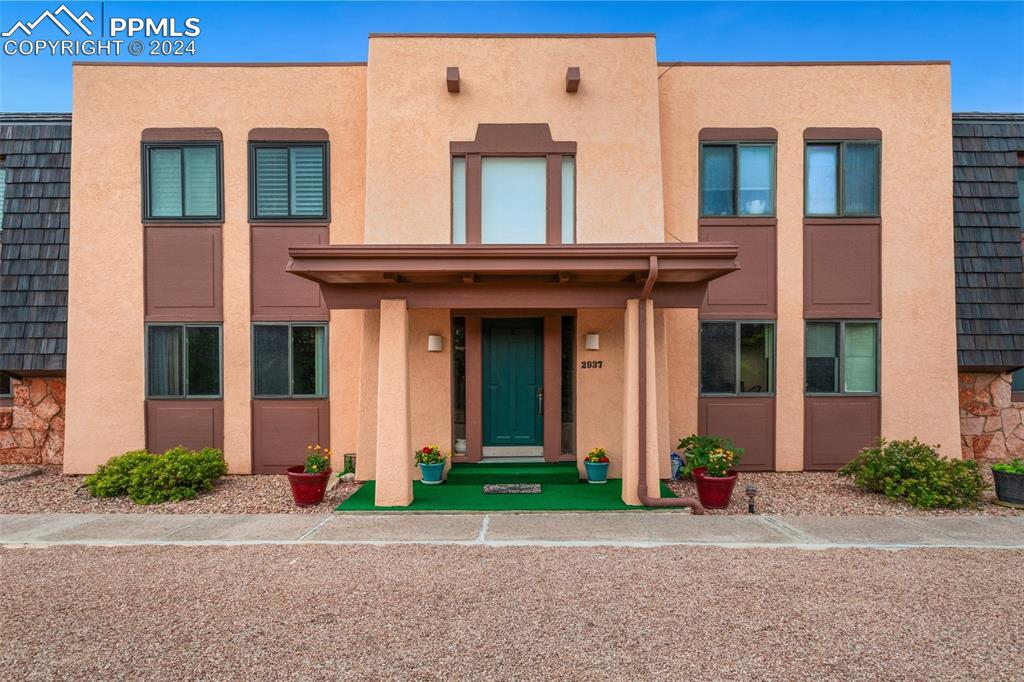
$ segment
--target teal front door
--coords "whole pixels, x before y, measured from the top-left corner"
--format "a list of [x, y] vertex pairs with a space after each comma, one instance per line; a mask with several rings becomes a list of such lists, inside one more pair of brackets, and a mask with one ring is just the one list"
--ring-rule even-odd
[[508, 446], [543, 445], [543, 318], [523, 319], [483, 319], [483, 446]]

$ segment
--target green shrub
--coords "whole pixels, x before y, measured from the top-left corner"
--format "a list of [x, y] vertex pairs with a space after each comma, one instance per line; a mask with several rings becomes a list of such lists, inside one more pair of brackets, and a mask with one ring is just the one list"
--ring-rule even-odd
[[84, 484], [92, 496], [104, 498], [126, 496], [131, 484], [131, 475], [134, 470], [157, 456], [143, 450], [129, 452], [111, 459], [106, 464], [99, 467], [96, 473], [85, 477]]
[[992, 467], [993, 471], [997, 471], [1007, 473], [1024, 475], [1024, 459], [1015, 459], [1007, 462], [1001, 462], [993, 464]]
[[937, 450], [915, 439], [907, 441], [880, 441], [876, 447], [863, 449], [855, 459], [839, 471], [839, 475], [851, 478], [856, 486], [884, 494], [891, 499], [902, 499], [919, 508], [959, 508], [978, 505], [986, 486], [974, 461], [946, 459], [939, 456]]
[[202, 492], [211, 490], [216, 480], [226, 474], [226, 466], [220, 450], [208, 448], [195, 452], [180, 446], [171, 449], [162, 455], [156, 455], [143, 451], [134, 451], [112, 459], [94, 474], [86, 478], [85, 483], [91, 494], [100, 497], [128, 496], [133, 502], [140, 505], [193, 499]]

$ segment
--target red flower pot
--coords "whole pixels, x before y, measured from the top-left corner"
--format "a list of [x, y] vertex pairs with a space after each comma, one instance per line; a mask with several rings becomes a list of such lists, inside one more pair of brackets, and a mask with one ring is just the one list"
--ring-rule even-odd
[[705, 475], [706, 468], [700, 467], [693, 470], [693, 475], [697, 489], [699, 500], [704, 507], [714, 509], [724, 509], [728, 507], [735, 484], [739, 474], [733, 470], [729, 470], [728, 475], [724, 477], [712, 477]]
[[287, 474], [295, 504], [301, 507], [317, 505], [323, 501], [328, 481], [332, 472], [331, 468], [319, 473], [304, 473], [304, 465], [299, 465], [287, 468]]

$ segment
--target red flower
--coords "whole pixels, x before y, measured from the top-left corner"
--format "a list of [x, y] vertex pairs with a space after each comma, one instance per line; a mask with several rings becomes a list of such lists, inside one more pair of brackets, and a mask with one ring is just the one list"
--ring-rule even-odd
[[429, 447], [423, 447], [421, 451], [421, 452], [425, 454], [429, 454], [431, 451]]
[[608, 457], [602, 457], [598, 459], [599, 464], [600, 463], [606, 463], [610, 461]]

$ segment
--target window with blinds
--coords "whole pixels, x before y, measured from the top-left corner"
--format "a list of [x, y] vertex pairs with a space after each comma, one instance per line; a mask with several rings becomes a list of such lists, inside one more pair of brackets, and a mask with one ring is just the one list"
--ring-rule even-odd
[[328, 200], [327, 167], [327, 144], [271, 144], [252, 144], [251, 157], [251, 218], [256, 219], [326, 219]]
[[848, 320], [844, 321], [815, 321], [806, 323], [805, 340], [805, 389], [808, 394], [876, 394], [879, 390], [879, 325], [877, 321]]
[[194, 143], [156, 144], [144, 144], [144, 217], [148, 220], [219, 220], [222, 214], [221, 187], [221, 149], [219, 144]]

